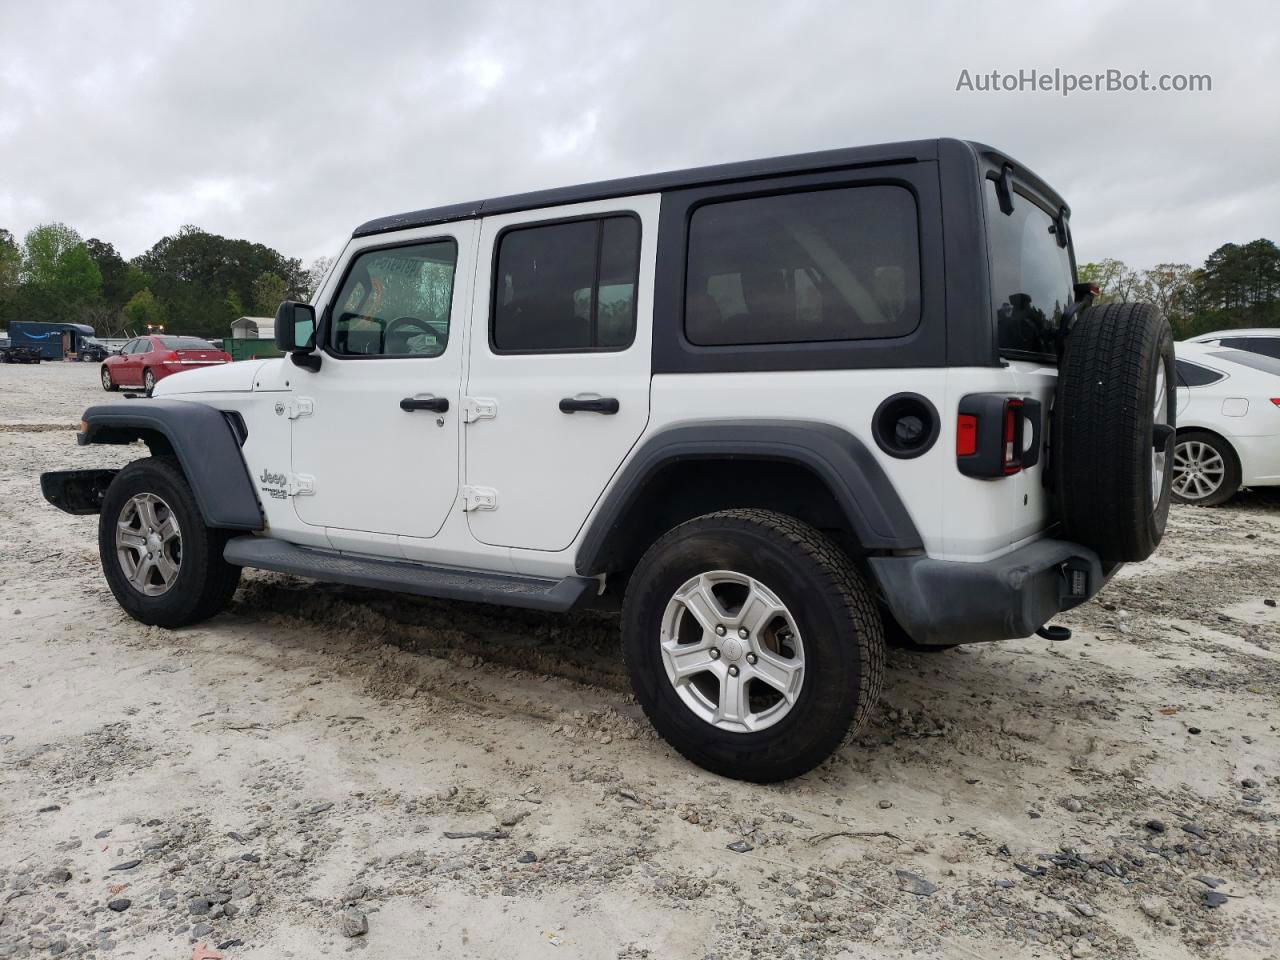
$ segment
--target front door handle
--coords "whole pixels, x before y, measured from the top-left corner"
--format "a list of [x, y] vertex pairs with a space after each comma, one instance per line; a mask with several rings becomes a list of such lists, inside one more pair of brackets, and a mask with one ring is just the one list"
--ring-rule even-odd
[[425, 410], [440, 413], [448, 411], [449, 407], [449, 399], [442, 397], [406, 397], [399, 402], [400, 409], [407, 411]]
[[578, 412], [591, 412], [609, 415], [618, 414], [620, 407], [619, 401], [615, 398], [607, 397], [597, 397], [593, 398], [564, 398], [559, 401], [559, 408], [561, 412], [571, 414]]

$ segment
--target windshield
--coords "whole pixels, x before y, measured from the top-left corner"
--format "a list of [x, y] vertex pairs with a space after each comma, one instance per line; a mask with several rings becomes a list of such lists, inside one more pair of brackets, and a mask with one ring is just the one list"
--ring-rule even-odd
[[1001, 212], [995, 180], [986, 180], [985, 195], [993, 300], [996, 312], [999, 351], [1003, 356], [1048, 359], [1056, 357], [1055, 337], [1063, 313], [1073, 298], [1073, 277], [1068, 247], [1058, 245], [1055, 218], [1023, 194], [1014, 193], [1012, 214]]
[[161, 337], [160, 340], [163, 346], [171, 350], [184, 349], [211, 350], [217, 349], [212, 344], [205, 340], [193, 337]]

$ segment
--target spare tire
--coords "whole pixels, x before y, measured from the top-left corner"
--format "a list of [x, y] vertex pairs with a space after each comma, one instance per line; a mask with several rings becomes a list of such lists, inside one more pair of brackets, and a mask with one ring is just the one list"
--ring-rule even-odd
[[1056, 389], [1050, 439], [1052, 480], [1065, 538], [1094, 549], [1105, 562], [1144, 561], [1155, 549], [1163, 537], [1169, 510], [1176, 403], [1173, 339], [1169, 323], [1155, 306], [1144, 303], [1114, 303], [1083, 309], [1067, 336]]

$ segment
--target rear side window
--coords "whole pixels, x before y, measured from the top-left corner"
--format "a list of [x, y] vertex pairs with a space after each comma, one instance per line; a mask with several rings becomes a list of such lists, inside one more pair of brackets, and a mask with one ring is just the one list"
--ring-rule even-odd
[[1179, 384], [1190, 387], [1195, 387], [1209, 385], [1224, 379], [1224, 374], [1208, 368], [1182, 360], [1176, 360], [1175, 365]]
[[363, 252], [354, 261], [334, 302], [328, 347], [336, 355], [361, 356], [434, 357], [443, 353], [448, 343], [457, 245], [451, 238]]
[[1280, 360], [1280, 337], [1230, 337], [1218, 341], [1221, 346], [1259, 354]]
[[1055, 338], [1063, 313], [1073, 299], [1073, 278], [1068, 247], [1058, 245], [1054, 217], [1020, 193], [1014, 196], [1012, 214], [1005, 214], [1000, 209], [995, 181], [987, 179], [985, 189], [986, 217], [989, 231], [988, 244], [991, 263], [992, 297], [996, 310], [999, 349], [1003, 355], [1043, 358], [1056, 356]]
[[708, 203], [694, 210], [689, 226], [685, 300], [685, 335], [697, 345], [734, 345], [854, 340], [903, 336], [918, 327], [921, 309], [918, 219], [914, 194], [898, 186], [873, 185]]
[[641, 227], [634, 216], [613, 216], [509, 229], [499, 236], [494, 281], [491, 338], [495, 352], [570, 352], [625, 349], [634, 341]]

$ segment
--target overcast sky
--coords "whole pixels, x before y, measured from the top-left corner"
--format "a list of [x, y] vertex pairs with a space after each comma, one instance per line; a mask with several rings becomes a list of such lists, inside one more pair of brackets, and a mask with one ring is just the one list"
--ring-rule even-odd
[[[981, 140], [1006, 150], [1054, 184], [1073, 207], [1073, 232], [1081, 261], [1114, 255], [1138, 267], [1171, 260], [1198, 264], [1222, 242], [1280, 237], [1280, 7], [1270, 3], [1059, 3], [769, 2], [584, 3], [288, 2], [125, 3], [0, 0], [0, 225], [20, 236], [36, 224], [59, 219], [134, 256], [184, 224], [263, 242], [305, 260], [337, 252], [355, 225], [371, 217], [454, 201], [673, 168], [885, 141], [952, 136]], [[1064, 70], [1210, 74], [1212, 93], [957, 93], [961, 69], [977, 73]]]

